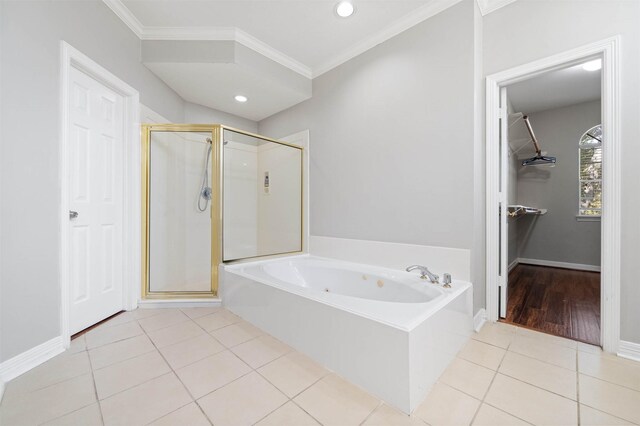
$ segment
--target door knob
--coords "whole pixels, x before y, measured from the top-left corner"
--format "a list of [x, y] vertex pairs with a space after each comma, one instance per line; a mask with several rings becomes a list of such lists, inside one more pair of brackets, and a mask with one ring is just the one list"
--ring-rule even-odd
[[69, 213], [69, 217], [70, 219], [74, 219], [78, 217], [78, 212], [76, 211], [71, 211], [70, 209]]

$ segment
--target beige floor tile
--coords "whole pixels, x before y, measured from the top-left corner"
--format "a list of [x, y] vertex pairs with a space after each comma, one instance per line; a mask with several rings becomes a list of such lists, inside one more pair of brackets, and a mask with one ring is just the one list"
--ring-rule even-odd
[[477, 426], [525, 426], [530, 424], [526, 422], [498, 409], [486, 404], [482, 404], [476, 415], [472, 425]]
[[128, 311], [134, 318], [138, 320], [146, 318], [171, 311], [176, 309], [154, 308], [138, 308], [132, 311]]
[[4, 397], [11, 399], [14, 394], [18, 395], [27, 392], [31, 392], [91, 372], [91, 367], [87, 352], [80, 352], [73, 354], [63, 353], [53, 358], [18, 377], [7, 384]]
[[197, 318], [194, 321], [207, 331], [211, 332], [211, 331], [219, 329], [230, 325], [242, 321], [241, 318], [225, 310], [220, 310], [220, 311]]
[[633, 424], [624, 420], [605, 413], [584, 405], [580, 404], [580, 424], [584, 426], [606, 426], [629, 425]]
[[137, 319], [135, 315], [132, 314], [132, 312], [126, 312], [126, 311], [118, 314], [107, 321], [104, 322], [97, 326], [96, 329], [102, 328], [106, 328], [134, 321]]
[[477, 410], [480, 405], [480, 401], [445, 384], [441, 383], [436, 383], [427, 396], [424, 402], [414, 411], [413, 416], [421, 418], [430, 425], [447, 426], [453, 426], [466, 425], [470, 424]]
[[198, 336], [188, 339], [173, 345], [167, 346], [160, 349], [160, 351], [172, 368], [176, 370], [212, 355], [225, 350], [224, 346], [208, 334], [204, 333]]
[[601, 354], [603, 353], [601, 347], [581, 342], [578, 342], [578, 346], [577, 347], [579, 351], [586, 352], [594, 354]]
[[167, 373], [172, 370], [157, 351], [153, 351], [146, 354], [117, 363], [98, 370], [94, 370], [94, 375], [98, 398], [102, 400], [122, 391], [140, 384]]
[[151, 423], [150, 426], [209, 426], [211, 424], [198, 405], [194, 402], [183, 407]]
[[225, 386], [198, 400], [198, 403], [214, 425], [221, 426], [252, 425], [287, 402], [287, 397], [254, 371], [253, 372]]
[[148, 333], [180, 323], [185, 321], [189, 321], [189, 318], [179, 310], [170, 310], [159, 314], [138, 320], [141, 327]]
[[425, 423], [417, 417], [411, 417], [396, 409], [385, 404], [381, 404], [367, 419], [363, 424], [363, 426], [425, 426]]
[[569, 339], [544, 333], [526, 328], [518, 327], [516, 331], [517, 335], [527, 337], [544, 341], [548, 343], [556, 344], [574, 349], [576, 349], [578, 342], [574, 340]]
[[98, 403], [95, 403], [58, 418], [44, 424], [46, 426], [101, 426], [103, 423], [100, 408]]
[[512, 378], [498, 374], [494, 380], [484, 401], [491, 405], [530, 423], [552, 425], [577, 425], [577, 406], [576, 402]]
[[162, 348], [205, 333], [202, 328], [192, 321], [186, 321], [148, 333], [149, 337], [158, 348]]
[[144, 334], [143, 329], [139, 326], [137, 322], [128, 322], [126, 323], [106, 328], [100, 328], [92, 330], [86, 333], [85, 337], [87, 344], [87, 348], [91, 349], [118, 341]]
[[317, 381], [328, 374], [330, 372], [299, 352], [292, 352], [258, 369], [258, 372], [288, 396], [292, 398]]
[[60, 417], [96, 402], [93, 380], [91, 374], [85, 374], [26, 394], [22, 394], [15, 398], [9, 398], [6, 394], [0, 406], [0, 425], [23, 425], [40, 424]]
[[339, 425], [343, 426], [360, 424], [379, 404], [379, 400], [352, 384], [334, 374], [330, 374], [297, 396], [294, 401], [307, 412], [325, 426], [334, 425]]
[[184, 387], [173, 373], [169, 373], [112, 396], [100, 402], [105, 425], [143, 425], [160, 418], [193, 401]]
[[460, 358], [455, 358], [449, 365], [440, 377], [439, 381], [481, 400], [488, 390], [495, 373], [494, 371], [476, 364], [470, 362]]
[[247, 322], [242, 321], [234, 324], [228, 325], [218, 329], [211, 331], [211, 335], [213, 336], [224, 345], [229, 348], [245, 342], [264, 334], [264, 332], [258, 328]]
[[473, 339], [470, 339], [463, 349], [458, 353], [458, 357], [462, 358], [466, 360], [483, 366], [490, 369], [497, 370], [507, 350]]
[[634, 390], [597, 379], [580, 373], [579, 378], [579, 388], [580, 402], [593, 408], [634, 423], [640, 424], [640, 392]]
[[197, 307], [193, 308], [181, 308], [182, 312], [184, 313], [192, 319], [195, 319], [203, 316], [221, 311], [224, 308], [220, 307]]
[[213, 391], [250, 372], [251, 368], [242, 361], [230, 351], [226, 350], [217, 354], [210, 356], [199, 361], [177, 370], [176, 372], [193, 397], [197, 399]]
[[284, 355], [292, 350], [289, 346], [268, 335], [264, 335], [234, 347], [231, 350], [245, 362], [255, 369], [260, 367]]
[[96, 370], [155, 350], [154, 346], [150, 340], [145, 334], [95, 348], [89, 351], [89, 355], [91, 360], [92, 368]]
[[516, 334], [516, 328], [510, 325], [502, 323], [491, 323], [487, 322], [482, 328], [479, 333], [473, 333], [471, 337], [475, 340], [481, 341], [505, 349], [510, 345]]
[[563, 368], [550, 364], [513, 352], [508, 352], [505, 357], [500, 367], [499, 372], [503, 374], [566, 397], [577, 401], [577, 374], [575, 371]]
[[549, 342], [543, 339], [537, 339], [518, 335], [510, 346], [509, 351], [515, 352], [524, 355], [555, 365], [572, 370], [576, 370], [576, 349], [571, 348]]
[[319, 426], [318, 422], [314, 420], [311, 416], [294, 403], [290, 401], [281, 407], [277, 409], [256, 424], [258, 426]]
[[68, 354], [74, 354], [86, 350], [86, 342], [85, 335], [81, 335], [71, 340], [69, 349], [65, 352]]
[[578, 356], [578, 368], [580, 373], [591, 376], [640, 391], [640, 363], [633, 361], [620, 358], [614, 355], [606, 354], [595, 354], [579, 351]]

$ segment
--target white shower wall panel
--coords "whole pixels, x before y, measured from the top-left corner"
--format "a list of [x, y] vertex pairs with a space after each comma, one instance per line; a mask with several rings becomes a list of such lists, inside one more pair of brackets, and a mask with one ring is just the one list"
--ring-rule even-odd
[[223, 242], [224, 248], [224, 258], [230, 260], [256, 256], [258, 252], [258, 152], [257, 147], [232, 141], [228, 141], [224, 149], [224, 206], [223, 210], [224, 232]]
[[[292, 252], [301, 250], [301, 223], [302, 219], [301, 208], [301, 151], [285, 145], [270, 143], [258, 147], [258, 226], [258, 246], [260, 254], [268, 254]], [[268, 193], [265, 191], [263, 179], [266, 172], [268, 172], [270, 181]]]

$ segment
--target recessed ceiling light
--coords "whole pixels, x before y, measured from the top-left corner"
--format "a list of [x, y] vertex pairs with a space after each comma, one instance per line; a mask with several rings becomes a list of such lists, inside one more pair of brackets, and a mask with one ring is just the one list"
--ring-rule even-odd
[[590, 61], [583, 64], [582, 68], [587, 71], [595, 71], [600, 70], [602, 66], [602, 62], [600, 58], [596, 60]]
[[235, 98], [236, 101], [242, 103], [247, 102], [248, 98], [246, 96], [240, 95], [236, 95]]
[[337, 15], [344, 18], [351, 16], [354, 12], [354, 8], [353, 4], [349, 1], [343, 0], [345, 1], [340, 1], [336, 6], [335, 10]]

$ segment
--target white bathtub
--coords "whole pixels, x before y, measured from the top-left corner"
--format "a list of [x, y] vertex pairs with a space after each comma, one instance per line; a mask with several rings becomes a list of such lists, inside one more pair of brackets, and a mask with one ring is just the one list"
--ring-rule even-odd
[[335, 372], [408, 414], [419, 405], [432, 385], [472, 333], [472, 296], [471, 283], [454, 280], [450, 290], [420, 279], [418, 274], [304, 255], [263, 261], [221, 266], [220, 294], [224, 306]]

